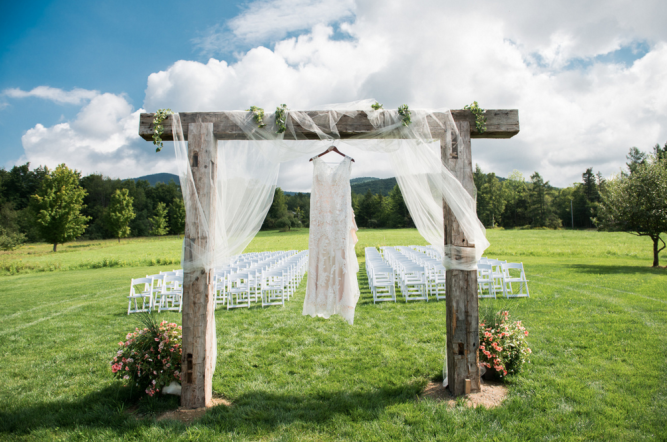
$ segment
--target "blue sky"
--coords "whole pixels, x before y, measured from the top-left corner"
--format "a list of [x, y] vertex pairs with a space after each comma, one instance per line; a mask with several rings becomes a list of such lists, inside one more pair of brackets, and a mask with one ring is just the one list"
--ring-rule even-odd
[[[45, 85], [66, 90], [80, 88], [127, 95], [129, 102], [136, 108], [142, 107], [147, 75], [166, 68], [178, 59], [203, 60], [207, 58], [192, 42], [207, 28], [226, 21], [239, 13], [243, 3], [234, 1], [202, 2], [162, 1], [157, 8], [155, 2], [127, 1], [102, 2], [90, 1], [45, 1], [41, 2], [7, 2], [0, 17], [0, 90], [11, 88], [30, 90], [37, 86]], [[0, 111], [0, 125], [5, 135], [0, 143], [0, 165], [8, 166], [23, 155], [21, 137], [26, 130], [39, 123], [49, 126], [71, 118], [79, 111], [80, 106], [59, 104], [33, 97], [20, 100], [8, 100], [8, 107]]]
[[[0, 168], [28, 161], [34, 166], [64, 162], [86, 173], [96, 172], [123, 178], [175, 169], [169, 147], [160, 157], [136, 133], [138, 110], [170, 107], [176, 111], [244, 109], [253, 103], [269, 109], [284, 101], [294, 108], [375, 97], [389, 108], [404, 103], [423, 108], [459, 108], [475, 99], [485, 108], [520, 108], [522, 132], [510, 141], [476, 140], [473, 147], [474, 162], [504, 177], [516, 168], [528, 177], [535, 169], [557, 186], [577, 181], [587, 166], [609, 176], [622, 168], [628, 148], [634, 145], [644, 150], [667, 141], [667, 85], [664, 79], [667, 68], [667, 2], [647, 0], [640, 3], [563, 0], [549, 3], [481, 0], [474, 4], [437, 0], [410, 2], [390, 0], [259, 0], [242, 2], [101, 2], [67, 1], [7, 3], [0, 18], [0, 126], [4, 135], [0, 143]], [[296, 163], [283, 166], [279, 184], [291, 190], [308, 190], [308, 168]], [[390, 176], [389, 165], [371, 159], [356, 162], [356, 176]]]

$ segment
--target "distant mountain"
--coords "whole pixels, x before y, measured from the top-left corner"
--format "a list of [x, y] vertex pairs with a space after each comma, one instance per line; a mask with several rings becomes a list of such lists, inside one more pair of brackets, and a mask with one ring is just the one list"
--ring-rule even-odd
[[360, 177], [358, 178], [354, 178], [350, 180], [350, 184], [352, 185], [354, 184], [358, 184], [366, 182], [379, 180], [379, 178], [369, 177]]
[[180, 185], [179, 177], [177, 175], [168, 173], [158, 173], [156, 174], [142, 176], [137, 178], [133, 178], [134, 181], [143, 180], [148, 181], [151, 186], [155, 186], [158, 182], [168, 184], [172, 179], [176, 184]]
[[[384, 196], [387, 196], [397, 183], [395, 178], [382, 179], [371, 177], [362, 177], [358, 178], [354, 178], [350, 180], [352, 192], [358, 194], [365, 194], [369, 188], [374, 195], [380, 193]], [[301, 193], [305, 195], [310, 195], [306, 192], [282, 191], [285, 195], [296, 195], [297, 193]]]
[[351, 180], [351, 189], [353, 193], [360, 194], [366, 194], [369, 188], [373, 194], [381, 194], [384, 196], [388, 196], [389, 192], [395, 187], [397, 183], [396, 178], [379, 179], [377, 178], [359, 178], [368, 180], [356, 183]]

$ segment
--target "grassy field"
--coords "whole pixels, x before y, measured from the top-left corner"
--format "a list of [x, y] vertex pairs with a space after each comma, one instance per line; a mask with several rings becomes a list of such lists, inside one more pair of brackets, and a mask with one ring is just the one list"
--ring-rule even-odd
[[[136, 401], [131, 391], [112, 379], [108, 362], [119, 340], [137, 325], [137, 317], [125, 315], [129, 278], [179, 266], [180, 242], [178, 238], [83, 242], [66, 245], [55, 255], [48, 245], [32, 245], [0, 256], [0, 334], [3, 352], [0, 361], [0, 440], [432, 440], [667, 440], [667, 269], [652, 269], [650, 240], [619, 233], [532, 230], [514, 231], [495, 230], [487, 232], [492, 245], [486, 255], [524, 263], [530, 281], [531, 299], [480, 300], [480, 309], [508, 309], [529, 328], [533, 360], [522, 374], [508, 381], [509, 396], [502, 406], [491, 410], [415, 400], [428, 381], [441, 378], [445, 341], [445, 302], [373, 305], [362, 270], [359, 276], [362, 293], [353, 327], [337, 317], [327, 320], [300, 316], [306, 281], [285, 308], [256, 308], [217, 312], [218, 358], [213, 391], [232, 401], [233, 407], [217, 407], [192, 426], [153, 419], [158, 412], [178, 406], [175, 397]], [[360, 230], [357, 252], [362, 262], [364, 246], [425, 244], [415, 230]], [[260, 232], [247, 251], [307, 249], [307, 229], [285, 233]], [[180, 323], [179, 316], [171, 312], [162, 316]]]

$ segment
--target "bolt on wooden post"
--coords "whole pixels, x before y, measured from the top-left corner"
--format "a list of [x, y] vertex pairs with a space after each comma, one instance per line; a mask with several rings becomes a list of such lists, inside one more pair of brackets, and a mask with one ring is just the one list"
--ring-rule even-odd
[[183, 292], [182, 327], [183, 348], [182, 361], [182, 388], [181, 405], [185, 408], [199, 408], [211, 405], [212, 393], [212, 378], [215, 362], [213, 358], [216, 353], [215, 344], [215, 296], [211, 263], [206, 261], [211, 259], [215, 244], [216, 183], [216, 141], [214, 136], [212, 123], [190, 123], [188, 129], [188, 154], [194, 185], [190, 190], [186, 212], [185, 244]]
[[[455, 270], [446, 270], [446, 307], [447, 375], [450, 392], [456, 396], [480, 391], [480, 377], [478, 353], [479, 342], [478, 331], [478, 298], [477, 271]], [[474, 197], [474, 187], [471, 152], [470, 125], [469, 121], [460, 121], [456, 123], [460, 134], [459, 143], [454, 142], [450, 145], [441, 139], [441, 160], [461, 183], [470, 195]], [[450, 208], [443, 202], [445, 237], [445, 247], [449, 245], [462, 248], [474, 248], [474, 244], [469, 242]], [[460, 256], [452, 256], [454, 260], [464, 258]], [[465, 254], [474, 254], [474, 249]]]

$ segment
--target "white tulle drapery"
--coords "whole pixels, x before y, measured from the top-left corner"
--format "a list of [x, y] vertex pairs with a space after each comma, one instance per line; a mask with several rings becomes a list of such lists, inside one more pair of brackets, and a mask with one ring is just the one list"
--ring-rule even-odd
[[[229, 112], [229, 116], [247, 136], [247, 141], [218, 141], [216, 183], [210, 183], [215, 189], [216, 209], [213, 233], [209, 227], [209, 216], [196, 191], [179, 114], [174, 114], [172, 128], [180, 181], [187, 213], [187, 230], [199, 238], [213, 238], [204, 249], [198, 241], [184, 239], [182, 265], [185, 270], [203, 268], [208, 270], [229, 264], [231, 257], [242, 252], [259, 230], [272, 202], [281, 163], [303, 157], [304, 161], [328, 148], [334, 142], [343, 149], [346, 144], [360, 149], [388, 154], [399, 186], [411, 216], [419, 232], [429, 243], [443, 252], [443, 263], [447, 269], [475, 270], [479, 259], [489, 245], [483, 226], [476, 216], [475, 201], [458, 180], [442, 163], [440, 156], [440, 138], [450, 144], [459, 142], [459, 133], [449, 110], [411, 110], [411, 125], [405, 126], [397, 110], [374, 110], [371, 106], [376, 100], [365, 100], [357, 102], [323, 106], [314, 118], [304, 111], [288, 110], [286, 116], [287, 131], [278, 135], [275, 114], [266, 114], [264, 127], [260, 129], [251, 112]], [[443, 200], [449, 206], [473, 248], [444, 246]], [[341, 140], [336, 126], [342, 116], [354, 117], [359, 111], [365, 111], [375, 130], [356, 137]], [[308, 140], [295, 128], [295, 124], [318, 135], [318, 140]], [[431, 133], [428, 118], [439, 123], [438, 133]], [[444, 122], [435, 117], [434, 112], [445, 113]]]
[[[260, 129], [251, 112], [231, 112], [227, 115], [247, 135], [247, 140], [230, 140], [218, 141], [217, 181], [213, 184], [216, 190], [217, 206], [214, 227], [214, 247], [203, 250], [194, 242], [184, 241], [183, 268], [209, 268], [227, 265], [232, 256], [241, 253], [259, 230], [272, 202], [281, 163], [303, 157], [304, 161], [325, 150], [334, 142], [342, 149], [347, 145], [360, 149], [388, 154], [398, 183], [411, 216], [420, 234], [431, 244], [444, 252], [444, 264], [447, 269], [474, 270], [479, 259], [489, 245], [485, 235], [485, 229], [476, 216], [474, 197], [469, 194], [458, 180], [442, 163], [440, 156], [440, 138], [444, 138], [446, 143], [458, 143], [459, 133], [449, 110], [411, 110], [412, 123], [406, 127], [397, 110], [372, 109], [373, 99], [356, 102], [323, 106], [314, 118], [304, 111], [288, 110], [286, 114], [286, 131], [278, 135], [274, 114], [266, 114], [264, 120], [265, 126]], [[202, 236], [209, 237], [207, 218], [195, 189], [179, 116], [175, 113], [172, 128], [182, 190], [191, 228]], [[449, 206], [473, 248], [444, 247], [443, 200]], [[353, 117], [360, 111], [365, 111], [375, 130], [353, 138], [339, 139], [337, 124], [343, 115]], [[302, 132], [295, 130], [295, 124], [316, 134], [319, 139], [313, 140], [305, 139]], [[432, 133], [428, 119], [439, 122], [438, 133]], [[433, 115], [437, 112], [446, 116], [443, 122]]]

